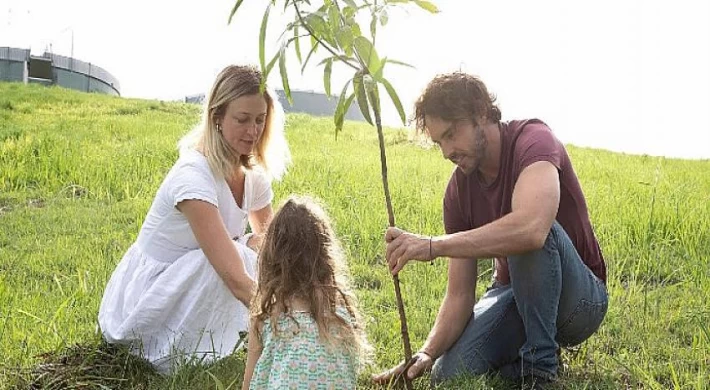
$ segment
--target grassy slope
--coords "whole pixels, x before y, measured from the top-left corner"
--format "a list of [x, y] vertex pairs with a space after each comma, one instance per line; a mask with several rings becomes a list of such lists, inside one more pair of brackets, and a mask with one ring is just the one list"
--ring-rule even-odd
[[[96, 333], [96, 315], [104, 285], [122, 254], [135, 237], [159, 183], [176, 157], [175, 141], [198, 120], [199, 109], [190, 105], [114, 98], [51, 88], [0, 83], [0, 383], [19, 384], [48, 350], [84, 356], [103, 351]], [[710, 161], [682, 161], [569, 147], [569, 151], [588, 200], [591, 216], [608, 263], [611, 303], [608, 316], [600, 332], [575, 352], [563, 355], [567, 367], [559, 388], [710, 388], [710, 225]], [[379, 157], [374, 129], [359, 123], [348, 123], [336, 141], [330, 119], [291, 114], [287, 134], [294, 157], [293, 167], [283, 182], [274, 184], [278, 200], [291, 193], [307, 193], [324, 198], [351, 259], [351, 269], [365, 314], [371, 319], [367, 333], [378, 351], [372, 371], [395, 363], [401, 354], [398, 322], [390, 279], [382, 263], [382, 232], [387, 223], [379, 173]], [[426, 150], [409, 143], [404, 132], [391, 130], [387, 134], [391, 189], [398, 226], [431, 234], [442, 233], [440, 200], [452, 166], [435, 150]], [[126, 387], [187, 389], [215, 386], [216, 381], [238, 387], [243, 365], [241, 354], [210, 368], [190, 367], [170, 378], [155, 377], [135, 361], [97, 372], [67, 374], [72, 380]], [[445, 286], [446, 261], [410, 267], [401, 275], [414, 347], [420, 346], [434, 320]], [[493, 377], [460, 382], [452, 387], [501, 387], [501, 383]], [[480, 294], [490, 277], [490, 262], [481, 262]], [[83, 345], [81, 353], [66, 348], [77, 343]], [[83, 364], [93, 367], [90, 355]]]

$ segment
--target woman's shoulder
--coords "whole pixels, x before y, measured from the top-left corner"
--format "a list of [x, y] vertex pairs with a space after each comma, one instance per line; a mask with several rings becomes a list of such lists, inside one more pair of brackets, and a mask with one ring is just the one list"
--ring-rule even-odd
[[200, 152], [194, 149], [185, 149], [181, 150], [178, 158], [173, 167], [180, 169], [186, 167], [193, 167], [206, 172], [210, 172], [209, 164], [206, 157]]
[[179, 157], [172, 167], [162, 183], [161, 188], [163, 195], [169, 198], [171, 203], [193, 196], [197, 193], [203, 194], [210, 203], [216, 204], [219, 190], [218, 182], [215, 176], [212, 172], [206, 159], [201, 153], [193, 149], [188, 150], [182, 150]]
[[255, 183], [261, 185], [266, 185], [271, 186], [272, 180], [270, 175], [264, 168], [259, 165], [255, 165], [250, 168], [245, 170], [246, 175]]
[[169, 181], [173, 180], [184, 181], [182, 180], [195, 181], [207, 181], [211, 183], [216, 183], [216, 178], [212, 171], [206, 158], [202, 153], [193, 149], [181, 150], [178, 158], [173, 165], [166, 179]]

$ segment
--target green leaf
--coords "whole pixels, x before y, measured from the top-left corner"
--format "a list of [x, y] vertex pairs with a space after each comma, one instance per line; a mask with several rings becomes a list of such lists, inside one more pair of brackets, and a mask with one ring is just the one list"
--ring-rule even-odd
[[304, 20], [310, 29], [312, 33], [319, 37], [324, 37], [327, 35], [328, 25], [323, 17], [320, 16], [319, 13], [310, 13]]
[[300, 47], [300, 41], [298, 33], [298, 25], [295, 25], [293, 31], [294, 29], [294, 33], [295, 49], [296, 53], [299, 64], [302, 64], [302, 59]]
[[310, 14], [305, 18], [305, 22], [309, 27], [313, 35], [311, 37], [314, 41], [316, 36], [321, 40], [326, 42], [333, 47], [337, 46], [335, 39], [334, 32], [331, 33], [331, 29], [330, 25], [326, 21], [323, 16], [328, 17], [327, 14], [323, 14], [323, 12], [315, 12]]
[[[297, 26], [298, 25], [294, 23], [296, 22], [289, 22], [279, 36], [278, 41], [280, 42], [285, 37], [286, 33], [293, 30], [293, 28]], [[289, 38], [289, 42], [293, 41], [294, 40], [293, 36], [292, 38]]]
[[355, 96], [353, 92], [347, 99], [346, 99], [343, 105], [343, 112], [341, 116], [340, 117], [338, 122], [336, 122], [336, 138], [338, 133], [342, 129], [345, 117], [345, 116], [349, 109]]
[[356, 62], [358, 61], [354, 58], [342, 55], [334, 55], [325, 58], [318, 63], [317, 66], [324, 65], [329, 61], [335, 61], [333, 62], [348, 60], [352, 62]]
[[387, 58], [388, 59], [383, 60], [383, 62], [385, 61], [388, 63], [390, 63], [402, 66], [409, 67], [409, 68], [416, 69], [414, 66], [407, 63], [396, 60], [391, 59]]
[[352, 30], [346, 26], [342, 26], [336, 33], [336, 39], [340, 47], [345, 53], [348, 57], [352, 55], [352, 51], [353, 39]]
[[362, 34], [359, 24], [353, 24], [352, 26], [351, 24], [351, 28], [353, 39], [354, 39], [363, 35]]
[[313, 53], [315, 53], [318, 47], [317, 43], [316, 45], [311, 46], [311, 49], [307, 55], [307, 56], [305, 60], [302, 65], [301, 71], [302, 75], [304, 71], [307, 64]]
[[346, 98], [347, 92], [349, 85], [352, 80], [348, 80], [345, 84], [339, 97], [334, 116], [334, 121], [336, 128], [336, 135], [342, 128], [343, 123], [345, 114], [347, 112], [346, 108], [344, 111], [345, 103], [348, 99]]
[[276, 62], [276, 61], [280, 56], [281, 52], [279, 50], [273, 57], [268, 64], [266, 68], [266, 70], [263, 74], [264, 78], [264, 80], [266, 80]]
[[380, 24], [381, 26], [385, 26], [387, 24], [388, 20], [388, 14], [386, 11], [386, 9], [383, 9], [379, 16]]
[[357, 10], [355, 7], [349, 6], [345, 6], [342, 12], [342, 13], [346, 21], [350, 19], [354, 18], [355, 14], [356, 14]]
[[388, 93], [402, 121], [403, 125], [406, 125], [406, 116], [401, 102], [395, 90], [389, 81], [383, 78], [380, 81], [384, 86]]
[[289, 104], [293, 104], [288, 78], [286, 64], [286, 54], [285, 50], [287, 46], [283, 44], [280, 50], [279, 57], [279, 63], [280, 73], [285, 94], [289, 103]]
[[333, 4], [328, 7], [328, 19], [330, 30], [330, 35], [335, 37], [338, 31], [340, 30], [341, 22], [340, 10], [338, 9], [337, 5]]
[[372, 18], [370, 24], [370, 33], [373, 40], [373, 42], [376, 38], [377, 19], [374, 13], [372, 16]]
[[385, 66], [387, 62], [387, 57], [385, 57], [381, 59], [381, 65], [377, 72], [371, 75], [376, 81], [378, 81], [383, 78], [383, 74]]
[[260, 29], [259, 40], [259, 57], [262, 74], [266, 70], [265, 53], [265, 41], [267, 25], [269, 15], [271, 7], [271, 3], [269, 3], [264, 13]]
[[370, 125], [374, 125], [371, 117], [366, 93], [362, 75], [359, 71], [353, 79], [353, 83], [354, 91], [360, 110], [366, 120]]
[[221, 380], [220, 380], [214, 375], [211, 372], [207, 371], [208, 375], [212, 378], [215, 383], [215, 386], [217, 390], [225, 390], [225, 387]]
[[365, 36], [360, 36], [354, 39], [354, 47], [360, 58], [364, 62], [368, 69], [369, 73], [377, 73], [382, 65], [378, 55], [375, 49], [372, 44]]
[[366, 75], [363, 77], [363, 81], [371, 107], [376, 116], [380, 116], [381, 110], [379, 95], [378, 85], [377, 84], [370, 75]]
[[335, 55], [333, 55], [325, 58], [319, 62], [316, 66], [325, 65], [328, 61], [332, 60], [336, 60], [341, 56]]
[[234, 16], [241, 5], [243, 1], [244, 0], [237, 0], [230, 13], [228, 19], [228, 24], [231, 24], [231, 22]]
[[436, 13], [440, 12], [440, 11], [436, 5], [429, 1], [421, 0], [415, 0], [415, 2], [418, 6], [427, 11], [431, 13]]
[[353, 23], [355, 24], [350, 25], [350, 37], [351, 41], [347, 47], [346, 46], [345, 50], [347, 56], [352, 56], [353, 54], [353, 43], [356, 38], [362, 35], [360, 28], [360, 27], [357, 23]]
[[329, 99], [331, 95], [331, 83], [332, 63], [333, 63], [332, 59], [328, 59], [326, 63], [324, 70], [324, 86], [326, 94], [326, 95]]
[[358, 7], [354, 0], [344, 0], [345, 3], [349, 6], [355, 9], [359, 8]]

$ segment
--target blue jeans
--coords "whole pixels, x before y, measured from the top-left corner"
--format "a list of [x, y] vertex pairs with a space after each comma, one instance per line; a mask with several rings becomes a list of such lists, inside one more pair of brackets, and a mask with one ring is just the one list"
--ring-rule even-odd
[[574, 346], [589, 338], [599, 327], [607, 311], [608, 299], [605, 284], [594, 275], [582, 261], [566, 232], [559, 224], [555, 221], [542, 249], [508, 258], [511, 284], [503, 286], [494, 284], [475, 305], [473, 313], [459, 339], [435, 362], [431, 377], [434, 385], [461, 374], [475, 375], [494, 372], [510, 378], [533, 375], [550, 379], [556, 379], [558, 364], [557, 351], [559, 346]]

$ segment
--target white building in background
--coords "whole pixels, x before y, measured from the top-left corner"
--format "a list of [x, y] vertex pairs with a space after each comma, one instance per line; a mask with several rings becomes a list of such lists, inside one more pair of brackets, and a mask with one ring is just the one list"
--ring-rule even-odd
[[46, 52], [41, 56], [35, 56], [31, 54], [29, 49], [23, 49], [7, 47], [0, 47], [0, 81], [4, 81], [28, 83], [36, 83], [46, 85], [55, 85], [86, 92], [95, 92], [120, 96], [120, 85], [117, 79], [101, 67], [73, 58]]

